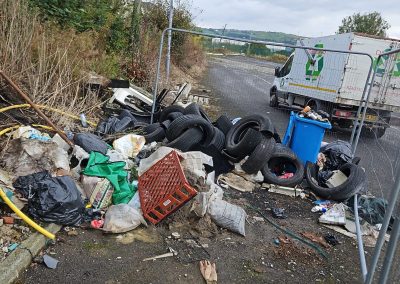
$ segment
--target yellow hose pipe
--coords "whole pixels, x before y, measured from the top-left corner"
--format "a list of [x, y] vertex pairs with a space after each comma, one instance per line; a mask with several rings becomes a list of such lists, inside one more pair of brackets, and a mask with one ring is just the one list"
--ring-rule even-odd
[[[80, 120], [80, 117], [69, 113], [67, 113], [61, 110], [50, 107], [43, 105], [35, 105], [39, 108], [54, 112], [61, 114], [76, 120]], [[18, 105], [13, 105], [6, 107], [0, 109], [0, 113], [10, 110], [14, 109], [25, 108], [29, 108], [32, 106], [28, 104], [20, 104]], [[87, 123], [91, 126], [96, 127], [97, 124], [91, 121], [87, 120]]]
[[45, 236], [50, 239], [55, 240], [55, 235], [49, 232], [37, 224], [31, 219], [17, 208], [8, 197], [7, 197], [2, 188], [0, 188], [0, 196], [3, 200], [9, 207], [12, 211], [16, 213], [19, 217], [23, 219], [26, 223]]

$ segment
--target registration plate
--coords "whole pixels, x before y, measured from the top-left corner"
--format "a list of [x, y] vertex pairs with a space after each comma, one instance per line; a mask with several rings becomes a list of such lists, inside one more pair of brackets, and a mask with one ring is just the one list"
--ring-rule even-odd
[[[369, 114], [366, 114], [365, 119], [367, 121], [369, 121], [374, 122], [378, 120], [378, 116]], [[362, 118], [362, 114], [360, 114], [360, 119]]]

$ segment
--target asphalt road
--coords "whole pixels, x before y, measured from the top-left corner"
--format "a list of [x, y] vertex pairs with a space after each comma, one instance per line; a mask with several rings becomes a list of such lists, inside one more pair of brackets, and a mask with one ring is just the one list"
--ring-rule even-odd
[[[289, 117], [289, 111], [281, 109], [271, 108], [269, 105], [269, 90], [272, 85], [274, 78], [274, 68], [280, 64], [270, 62], [242, 56], [212, 56], [209, 61], [209, 70], [202, 84], [211, 90], [219, 105], [222, 111], [232, 117], [239, 117], [255, 113], [261, 113], [268, 114], [272, 120], [282, 137], [285, 132]], [[394, 126], [388, 130], [385, 135], [380, 139], [361, 137], [356, 156], [361, 157], [361, 164], [366, 170], [368, 178], [368, 192], [378, 197], [387, 197], [393, 185], [397, 167], [396, 159], [399, 155], [400, 149], [398, 141], [400, 137], [400, 129]], [[339, 139], [344, 140], [349, 140], [351, 133], [345, 133], [341, 131], [333, 130], [326, 133], [324, 140], [328, 142]]]

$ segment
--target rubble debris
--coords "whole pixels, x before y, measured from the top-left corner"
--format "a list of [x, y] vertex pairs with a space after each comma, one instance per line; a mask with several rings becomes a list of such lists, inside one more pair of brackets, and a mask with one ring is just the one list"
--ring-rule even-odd
[[268, 192], [280, 194], [292, 197], [299, 197], [303, 199], [307, 196], [305, 194], [303, 190], [303, 189], [296, 187], [292, 188], [292, 187], [279, 186], [279, 185], [263, 183], [262, 186], [262, 188], [264, 188], [268, 189]]
[[325, 241], [329, 244], [333, 246], [335, 246], [339, 244], [340, 243], [338, 239], [335, 235], [331, 234], [326, 234], [324, 237]]
[[285, 213], [285, 209], [283, 208], [272, 208], [272, 213], [273, 217], [280, 219], [286, 219], [287, 217], [287, 215]]
[[229, 173], [223, 174], [218, 177], [218, 179], [217, 183], [220, 185], [225, 185], [229, 186], [229, 187], [242, 192], [251, 192], [258, 187], [258, 184], [250, 181], [241, 176], [231, 172]]
[[302, 235], [308, 239], [326, 248], [329, 248], [329, 244], [326, 241], [322, 236], [318, 236], [315, 234], [311, 232], [303, 232]]
[[4, 156], [3, 160], [6, 170], [16, 176], [24, 176], [40, 172], [46, 170], [50, 172], [54, 172], [58, 169], [61, 168], [67, 171], [70, 171], [68, 156], [67, 152], [61, 148], [59, 148], [57, 144], [53, 142], [44, 142], [39, 140], [25, 139], [14, 139]]
[[154, 262], [154, 260], [163, 258], [170, 257], [178, 255], [178, 252], [172, 248], [170, 247], [168, 247], [169, 252], [167, 253], [152, 257], [143, 259], [142, 261], [148, 261], [153, 260]]

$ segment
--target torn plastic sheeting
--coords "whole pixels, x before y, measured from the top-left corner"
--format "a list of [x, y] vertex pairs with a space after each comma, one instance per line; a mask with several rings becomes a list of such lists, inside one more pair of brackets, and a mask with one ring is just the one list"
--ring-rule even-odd
[[131, 158], [133, 158], [137, 156], [137, 155], [141, 150], [145, 144], [145, 139], [143, 136], [132, 134], [128, 134], [118, 139], [114, 140], [113, 145], [114, 149], [119, 152], [124, 156]]
[[348, 142], [340, 140], [337, 140], [321, 147], [320, 150], [325, 156], [327, 159], [325, 167], [329, 170], [336, 170], [342, 165], [346, 163], [348, 163], [352, 161], [353, 156], [351, 148], [351, 144]]
[[89, 176], [104, 177], [110, 181], [114, 188], [113, 197], [113, 204], [118, 204], [122, 203], [127, 204], [132, 198], [135, 192], [135, 190], [129, 183], [127, 178], [128, 172], [124, 170], [126, 163], [124, 162], [109, 162], [109, 157], [97, 152], [92, 152], [89, 158], [88, 165], [82, 173]]
[[28, 199], [28, 211], [31, 216], [41, 221], [54, 223], [62, 225], [77, 226], [82, 222], [85, 207], [79, 191], [78, 190], [72, 178], [68, 176], [57, 177], [53, 177], [46, 171], [20, 177], [13, 184], [15, 189], [23, 195], [23, 197]]
[[201, 152], [195, 151], [183, 153], [175, 149], [168, 147], [161, 147], [158, 149], [146, 159], [142, 159], [138, 168], [139, 177], [156, 163], [167, 155], [174, 150], [184, 159], [181, 162], [182, 167], [186, 168], [196, 175], [205, 177], [205, 173], [203, 167], [204, 164], [208, 165], [212, 167], [213, 165], [213, 161], [211, 157]]
[[13, 137], [13, 139], [24, 138], [31, 139], [35, 139], [43, 141], [50, 141], [51, 139], [48, 134], [43, 134], [39, 131], [38, 130], [33, 128], [30, 126], [21, 126], [12, 133]]
[[58, 147], [57, 143], [51, 142], [45, 142], [37, 140], [27, 139], [14, 139], [4, 156], [3, 160], [7, 171], [11, 172], [16, 176], [24, 176], [39, 172], [46, 170], [50, 172], [54, 172], [58, 169], [61, 168], [67, 171], [70, 171], [68, 156], [67, 152], [63, 149]]
[[106, 213], [103, 228], [104, 231], [114, 233], [124, 233], [134, 229], [141, 224], [148, 226], [142, 215], [138, 210], [126, 204], [117, 204], [119, 205], [114, 205], [109, 208]]

